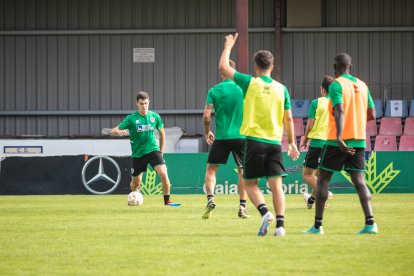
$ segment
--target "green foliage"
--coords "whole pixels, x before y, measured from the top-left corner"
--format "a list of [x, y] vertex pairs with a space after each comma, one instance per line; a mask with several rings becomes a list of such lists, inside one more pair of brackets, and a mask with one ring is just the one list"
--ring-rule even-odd
[[156, 184], [156, 177], [157, 175], [155, 170], [150, 170], [148, 167], [142, 184], [141, 185], [140, 190], [143, 195], [158, 195], [163, 193], [162, 188], [162, 184], [160, 183]]
[[[399, 170], [393, 170], [393, 162], [390, 162], [386, 168], [379, 174], [377, 174], [376, 152], [372, 152], [370, 157], [366, 163], [366, 172], [365, 176], [367, 185], [374, 194], [380, 194], [383, 189], [387, 187], [390, 183], [400, 172]], [[341, 173], [352, 185], [352, 181], [350, 176], [346, 171], [341, 171]]]
[[[355, 234], [363, 225], [364, 221], [358, 198], [355, 194], [335, 195], [324, 215], [325, 236], [304, 235], [299, 233], [313, 224], [314, 210], [307, 210], [301, 195], [287, 195], [286, 222], [287, 237], [273, 237], [274, 226], [271, 227], [269, 235], [265, 237], [256, 237], [260, 221], [260, 215], [250, 202], [247, 207], [253, 217], [244, 220], [237, 217], [238, 195], [216, 195], [217, 207], [209, 220], [202, 220], [201, 215], [206, 203], [205, 195], [172, 196], [172, 200], [184, 204], [180, 207], [164, 207], [162, 196], [145, 196], [144, 205], [137, 207], [127, 207], [127, 195], [92, 196], [0, 196], [0, 275], [54, 275], [58, 274], [81, 275], [163, 275], [167, 272], [172, 275], [311, 275], [410, 275], [414, 270], [414, 257], [412, 232], [414, 220], [408, 219], [414, 211], [413, 194], [386, 194], [374, 195], [373, 201], [376, 220], [379, 226], [380, 234], [360, 236]], [[271, 197], [265, 196], [270, 208]]]

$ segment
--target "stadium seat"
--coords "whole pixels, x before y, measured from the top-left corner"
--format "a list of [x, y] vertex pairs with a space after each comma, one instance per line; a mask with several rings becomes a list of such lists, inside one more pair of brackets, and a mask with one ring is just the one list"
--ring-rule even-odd
[[380, 122], [379, 135], [389, 135], [400, 136], [402, 133], [402, 126], [401, 119], [399, 118], [391, 118], [383, 117]]
[[407, 117], [408, 113], [407, 106], [407, 101], [405, 100], [387, 100], [386, 103], [385, 113], [385, 117], [392, 117], [403, 118]]
[[308, 112], [310, 104], [310, 101], [306, 99], [296, 99], [298, 100], [292, 99], [291, 102], [291, 108], [293, 117], [306, 118], [308, 117]]
[[412, 100], [411, 101], [410, 106], [409, 117], [414, 117], [414, 99]]
[[375, 105], [376, 118], [378, 119], [383, 117], [383, 107], [382, 100], [378, 99], [374, 99], [376, 100], [373, 100]]
[[374, 149], [376, 151], [397, 151], [397, 147], [396, 136], [386, 135], [378, 135], [377, 137], [376, 135]]
[[367, 138], [369, 136], [376, 136], [377, 134], [377, 129], [376, 122], [375, 120], [371, 120], [367, 122], [366, 131]]
[[367, 135], [366, 140], [366, 149], [364, 150], [369, 151], [373, 150], [372, 149], [371, 144], [371, 137]]
[[410, 135], [414, 136], [414, 118], [410, 117], [406, 118], [405, 122], [403, 135]]
[[414, 151], [414, 136], [408, 135], [404, 135], [402, 136], [401, 137], [399, 147], [399, 151]]

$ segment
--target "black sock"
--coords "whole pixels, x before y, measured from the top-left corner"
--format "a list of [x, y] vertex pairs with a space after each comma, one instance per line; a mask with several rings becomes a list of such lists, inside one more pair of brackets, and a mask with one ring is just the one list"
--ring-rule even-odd
[[262, 216], [263, 216], [268, 212], [268, 208], [267, 208], [266, 204], [260, 204], [257, 208], [261, 215]]
[[240, 199], [240, 206], [243, 206], [245, 209], [246, 205], [246, 200], [244, 200]]
[[316, 217], [315, 215], [315, 222], [314, 227], [317, 229], [321, 228], [319, 227], [322, 226], [323, 219], [320, 217]]
[[207, 195], [207, 199], [208, 201], [213, 200], [214, 200], [214, 196], [212, 195]]
[[164, 204], [167, 204], [170, 198], [170, 195], [164, 195]]
[[284, 227], [284, 216], [278, 215], [276, 215], [276, 228], [283, 227]]
[[374, 217], [372, 216], [368, 216], [367, 218], [366, 216], [365, 223], [367, 225], [373, 225], [374, 223]]
[[312, 196], [311, 195], [308, 199], [308, 204], [314, 204], [315, 200], [316, 199]]

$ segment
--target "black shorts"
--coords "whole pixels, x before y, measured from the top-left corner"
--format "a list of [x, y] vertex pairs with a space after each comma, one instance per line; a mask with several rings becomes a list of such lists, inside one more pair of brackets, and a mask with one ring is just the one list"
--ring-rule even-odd
[[147, 168], [148, 163], [154, 168], [156, 167], [154, 166], [165, 164], [165, 161], [160, 151], [155, 151], [144, 155], [138, 158], [132, 158], [131, 171], [131, 175], [133, 176], [137, 176], [148, 169]]
[[334, 172], [335, 171], [340, 171], [343, 169], [347, 171], [365, 171], [365, 148], [355, 148], [356, 151], [354, 155], [348, 155], [342, 152], [339, 147], [334, 146], [326, 145], [323, 149], [321, 156], [320, 168], [325, 170]]
[[246, 139], [232, 139], [228, 140], [215, 140], [213, 144], [209, 154], [207, 164], [226, 164], [230, 153], [231, 152], [233, 156], [234, 160], [238, 167], [242, 167], [243, 158], [244, 140]]
[[308, 151], [306, 154], [303, 164], [304, 167], [311, 169], [318, 169], [320, 161], [320, 157], [322, 152], [322, 148], [314, 147], [309, 147]]
[[249, 139], [246, 139], [245, 144], [245, 152], [244, 175], [244, 179], [254, 179], [262, 177], [286, 176], [286, 172], [283, 163], [281, 145], [270, 144]]

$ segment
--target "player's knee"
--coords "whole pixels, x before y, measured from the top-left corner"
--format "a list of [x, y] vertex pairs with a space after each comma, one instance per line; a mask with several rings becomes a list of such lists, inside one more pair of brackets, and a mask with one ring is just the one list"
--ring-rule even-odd
[[138, 177], [133, 177], [131, 181], [131, 183], [135, 185], [139, 185], [141, 181], [140, 180]]
[[161, 179], [167, 179], [168, 177], [168, 173], [166, 167], [162, 167], [164, 168], [160, 168], [158, 172], [158, 174]]
[[361, 182], [356, 181], [355, 183], [354, 181], [354, 185], [358, 193], [360, 200], [365, 201], [370, 201], [372, 198], [371, 194], [369, 190], [364, 181], [359, 181]]
[[313, 177], [313, 171], [306, 169], [305, 168], [302, 172], [302, 176], [304, 180], [306, 180], [312, 177]]
[[364, 189], [365, 184], [366, 183], [362, 180], [357, 179], [359, 180], [354, 180], [353, 183], [356, 189], [357, 190]]

